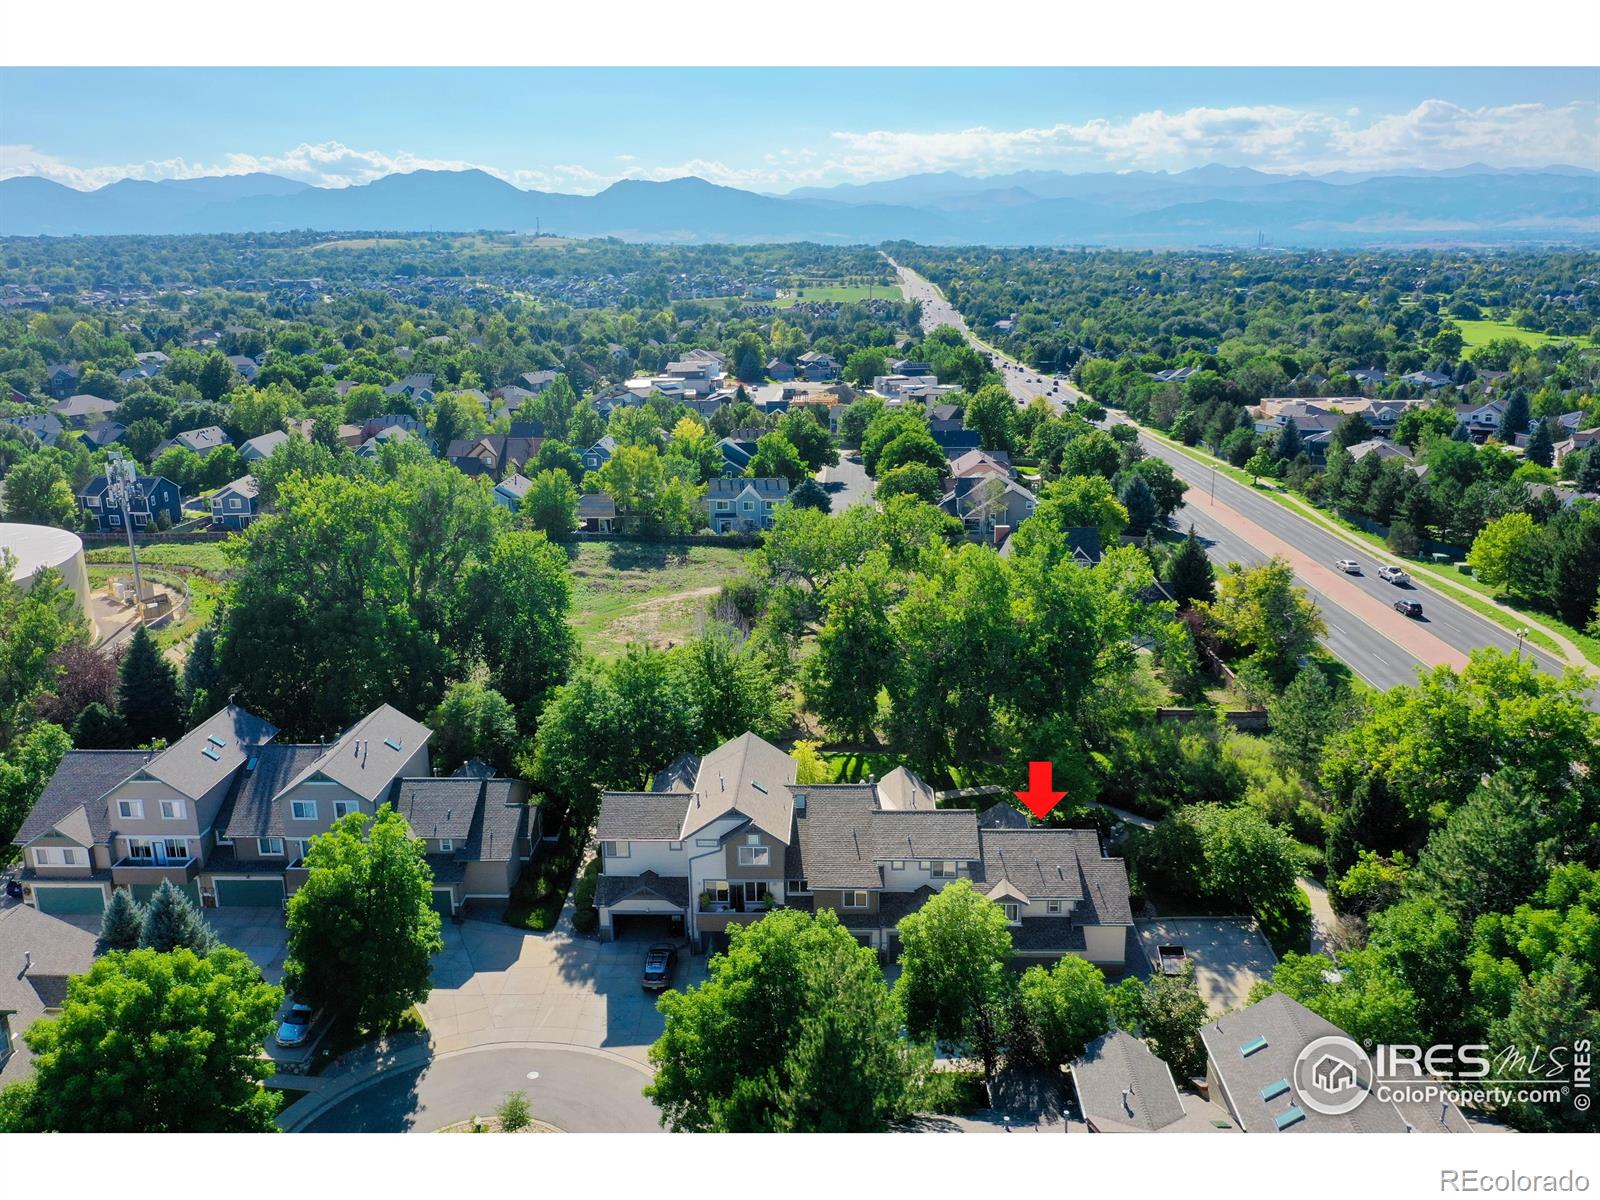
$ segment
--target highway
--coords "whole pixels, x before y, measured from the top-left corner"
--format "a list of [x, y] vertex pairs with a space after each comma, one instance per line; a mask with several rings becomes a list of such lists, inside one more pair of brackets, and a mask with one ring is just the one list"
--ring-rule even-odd
[[[1250, 526], [1284, 543], [1314, 563], [1331, 568], [1337, 560], [1349, 558], [1363, 564], [1360, 575], [1296, 569], [1297, 581], [1320, 607], [1328, 630], [1323, 645], [1371, 685], [1381, 689], [1415, 681], [1417, 671], [1440, 644], [1464, 655], [1484, 645], [1515, 652], [1520, 648], [1514, 633], [1421, 583], [1399, 588], [1376, 578], [1379, 561], [1368, 549], [1348, 541], [1269, 498], [1142, 432], [1139, 441], [1148, 454], [1163, 459], [1191, 486], [1185, 502], [1173, 516], [1173, 526], [1185, 532], [1192, 524], [1214, 562], [1256, 565], [1272, 556], [1254, 543]], [[962, 330], [980, 351], [990, 354], [1020, 406], [1043, 394], [1059, 409], [1061, 396], [1081, 396], [1071, 385], [1005, 358], [972, 334], [963, 320], [925, 277], [896, 264], [908, 298], [922, 301], [924, 329], [948, 324]], [[1387, 607], [1402, 598], [1421, 601], [1424, 611], [1415, 635], [1394, 636], [1384, 625], [1393, 626], [1392, 620], [1373, 620], [1373, 601]], [[1548, 673], [1559, 674], [1564, 664], [1555, 656], [1524, 642], [1520, 649]], [[1590, 688], [1590, 706], [1600, 708], [1600, 688]], [[1114, 412], [1107, 422], [1127, 420]]]

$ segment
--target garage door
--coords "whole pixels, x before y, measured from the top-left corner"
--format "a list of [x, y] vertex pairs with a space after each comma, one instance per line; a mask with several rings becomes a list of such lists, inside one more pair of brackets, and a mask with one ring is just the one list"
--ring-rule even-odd
[[104, 909], [103, 891], [98, 887], [34, 886], [34, 894], [37, 907], [40, 912], [57, 915], [98, 914]]
[[284, 890], [281, 881], [275, 879], [249, 880], [217, 879], [216, 883], [218, 907], [281, 907], [284, 901]]
[[449, 888], [434, 888], [433, 893], [433, 908], [444, 917], [450, 917], [452, 913], [452, 894]]
[[[146, 903], [151, 900], [159, 888], [160, 884], [132, 884], [130, 888], [133, 899], [140, 903]], [[194, 882], [182, 885], [174, 884], [174, 888], [185, 895], [197, 908], [200, 904], [198, 884]]]

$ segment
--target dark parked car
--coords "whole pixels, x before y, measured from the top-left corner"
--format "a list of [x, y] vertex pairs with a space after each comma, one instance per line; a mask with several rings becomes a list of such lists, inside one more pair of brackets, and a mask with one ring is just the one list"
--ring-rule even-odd
[[663, 990], [670, 987], [677, 957], [677, 951], [674, 946], [664, 943], [658, 943], [650, 947], [646, 954], [642, 974], [642, 983], [645, 990]]
[[1394, 610], [1412, 618], [1421, 618], [1423, 614], [1423, 608], [1421, 602], [1408, 600], [1400, 600], [1393, 603]]

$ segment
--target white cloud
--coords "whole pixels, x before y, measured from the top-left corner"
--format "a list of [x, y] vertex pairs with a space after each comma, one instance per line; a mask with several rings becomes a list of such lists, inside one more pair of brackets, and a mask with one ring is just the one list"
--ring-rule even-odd
[[351, 147], [336, 141], [300, 145], [278, 154], [228, 153], [218, 162], [193, 162], [180, 158], [83, 168], [30, 145], [0, 145], [0, 176], [39, 175], [76, 188], [94, 188], [123, 178], [156, 179], [267, 172], [322, 187], [354, 186], [397, 172], [478, 168], [523, 188], [594, 193], [621, 179], [662, 180], [694, 175], [724, 186], [778, 192], [805, 185], [872, 181], [931, 170], [989, 174], [1028, 168], [1085, 170], [1182, 169], [1214, 162], [1279, 171], [1376, 170], [1407, 167], [1440, 168], [1481, 160], [1497, 166], [1540, 166], [1558, 162], [1600, 165], [1600, 106], [1585, 100], [1563, 105], [1524, 104], [1472, 109], [1433, 98], [1405, 112], [1382, 114], [1351, 107], [1338, 114], [1275, 105], [1196, 107], [1172, 113], [1157, 109], [1127, 117], [1006, 130], [983, 126], [941, 131], [872, 130], [836, 132], [821, 145], [768, 149], [744, 166], [715, 158], [649, 164], [625, 153], [586, 163], [507, 166]]

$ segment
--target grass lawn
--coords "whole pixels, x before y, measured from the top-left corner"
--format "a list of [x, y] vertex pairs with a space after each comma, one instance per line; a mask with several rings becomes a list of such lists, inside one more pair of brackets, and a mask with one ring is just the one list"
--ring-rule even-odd
[[[140, 564], [182, 566], [208, 572], [223, 573], [231, 568], [225, 556], [222, 542], [186, 543], [159, 543], [139, 548]], [[123, 544], [86, 550], [85, 557], [88, 563], [128, 564], [129, 560], [127, 549]]]
[[[555, 845], [546, 843], [540, 846], [535, 862], [525, 869], [515, 886], [503, 920], [514, 927], [543, 932], [554, 928], [572, 883], [579, 855], [564, 839]], [[600, 861], [597, 857], [591, 861], [587, 874], [591, 880], [598, 877]], [[593, 886], [588, 889], [592, 903]]]
[[899, 300], [904, 297], [899, 284], [880, 284], [869, 287], [864, 285], [810, 285], [787, 290], [775, 302], [776, 307], [785, 307], [804, 302], [852, 302], [873, 299], [886, 299]]
[[688, 640], [701, 629], [708, 605], [723, 585], [741, 574], [747, 549], [742, 548], [661, 543], [587, 542], [568, 548], [574, 594], [570, 621], [584, 650], [601, 658], [618, 657], [629, 643], [642, 642], [659, 647]]
[[1513, 338], [1529, 346], [1537, 347], [1552, 342], [1572, 340], [1582, 344], [1590, 344], [1590, 339], [1585, 337], [1568, 338], [1564, 336], [1554, 336], [1541, 332], [1522, 329], [1509, 323], [1492, 320], [1456, 320], [1455, 324], [1461, 329], [1465, 346], [1469, 350], [1486, 344], [1495, 339]]

